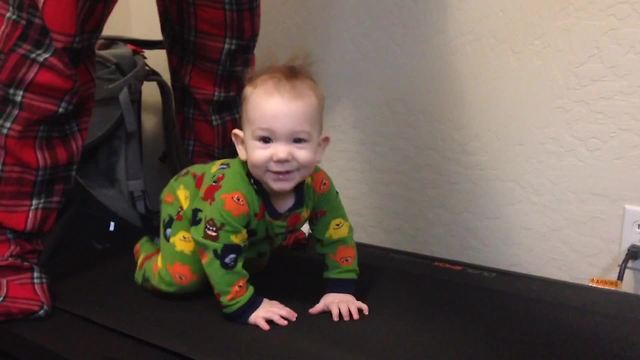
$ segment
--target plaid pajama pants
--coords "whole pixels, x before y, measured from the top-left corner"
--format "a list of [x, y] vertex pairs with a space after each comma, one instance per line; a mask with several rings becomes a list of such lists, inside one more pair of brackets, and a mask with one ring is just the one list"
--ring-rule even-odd
[[[52, 307], [46, 277], [36, 263], [42, 248], [41, 239], [53, 226], [65, 192], [70, 185], [80, 155], [92, 108], [95, 85], [93, 78], [96, 42], [116, 0], [0, 0], [0, 320], [27, 317], [41, 317], [49, 313]], [[235, 155], [229, 135], [239, 119], [239, 94], [242, 88], [244, 72], [253, 65], [253, 54], [259, 30], [259, 0], [156, 0], [166, 44], [179, 129], [192, 162], [206, 162]]]

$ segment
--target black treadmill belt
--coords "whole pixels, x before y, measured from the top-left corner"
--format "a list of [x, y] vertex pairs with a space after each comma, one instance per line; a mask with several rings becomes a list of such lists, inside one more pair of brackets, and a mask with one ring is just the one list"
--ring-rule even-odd
[[126, 359], [183, 359], [180, 355], [170, 353], [156, 346], [110, 330], [89, 321], [85, 321], [58, 308], [55, 313], [47, 319], [35, 320], [16, 321], [0, 324], [0, 359]]
[[640, 344], [637, 333], [640, 328], [640, 297], [561, 282], [499, 272], [459, 271], [434, 266], [434, 262], [424, 258], [390, 252], [363, 244], [360, 248], [362, 295], [371, 308], [371, 314], [363, 320], [336, 324], [331, 321], [329, 315], [309, 316], [306, 311], [320, 298], [322, 288], [320, 259], [304, 254], [277, 255], [266, 271], [252, 279], [260, 294], [283, 302], [299, 314], [298, 320], [286, 327], [274, 326], [266, 333], [255, 327], [233, 324], [223, 319], [212, 295], [205, 293], [186, 298], [159, 297], [136, 286], [132, 280], [134, 263], [130, 254], [116, 256], [107, 263], [56, 281], [54, 291], [57, 307], [138, 339], [189, 357], [200, 359], [288, 358], [297, 359], [478, 358], [640, 358]]

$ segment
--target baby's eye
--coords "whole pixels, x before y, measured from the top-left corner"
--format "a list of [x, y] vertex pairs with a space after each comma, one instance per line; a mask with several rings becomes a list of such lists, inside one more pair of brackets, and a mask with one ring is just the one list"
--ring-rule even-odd
[[300, 144], [307, 143], [308, 141], [307, 139], [299, 137], [297, 137], [293, 139], [293, 143], [296, 144]]
[[273, 142], [273, 141], [270, 137], [266, 136], [260, 136], [259, 138], [258, 136], [258, 141], [264, 144], [269, 144]]

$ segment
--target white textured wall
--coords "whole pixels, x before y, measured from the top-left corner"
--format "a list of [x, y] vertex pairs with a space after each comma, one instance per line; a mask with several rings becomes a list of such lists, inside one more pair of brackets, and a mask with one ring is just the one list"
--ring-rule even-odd
[[324, 164], [339, 187], [360, 241], [527, 273], [584, 283], [592, 276], [614, 277], [621, 257], [619, 249], [623, 205], [640, 203], [640, 1], [479, 0], [467, 1], [422, 0], [404, 1], [382, 0], [264, 0], [258, 63], [274, 57], [284, 60], [291, 54], [309, 50], [316, 63], [316, 72], [328, 95], [326, 127], [333, 140]]

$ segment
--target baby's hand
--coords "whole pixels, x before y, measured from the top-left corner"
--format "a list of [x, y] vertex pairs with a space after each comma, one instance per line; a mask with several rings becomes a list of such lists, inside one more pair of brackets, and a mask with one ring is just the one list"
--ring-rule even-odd
[[358, 300], [353, 296], [349, 294], [337, 293], [327, 293], [320, 299], [319, 303], [312, 307], [309, 311], [310, 314], [315, 315], [323, 312], [330, 311], [334, 321], [340, 321], [340, 313], [346, 322], [350, 319], [350, 315], [355, 320], [359, 320], [359, 310], [362, 310], [363, 314], [368, 315], [369, 311], [368, 306], [364, 303]]
[[286, 326], [288, 323], [287, 318], [291, 321], [295, 321], [298, 315], [292, 310], [277, 301], [275, 301], [264, 298], [259, 308], [255, 310], [248, 320], [249, 324], [258, 326], [267, 332], [270, 328], [266, 320], [270, 320], [281, 326]]

